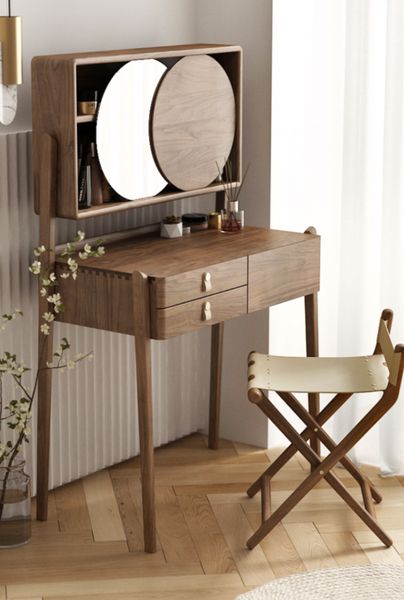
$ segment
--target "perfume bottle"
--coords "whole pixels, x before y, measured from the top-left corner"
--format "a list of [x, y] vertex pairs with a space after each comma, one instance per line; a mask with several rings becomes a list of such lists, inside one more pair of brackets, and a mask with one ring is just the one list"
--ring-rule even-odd
[[233, 233], [241, 231], [241, 223], [239, 219], [237, 214], [239, 211], [238, 205], [238, 201], [229, 201], [227, 205], [227, 209], [222, 212], [221, 225], [221, 231], [224, 233]]

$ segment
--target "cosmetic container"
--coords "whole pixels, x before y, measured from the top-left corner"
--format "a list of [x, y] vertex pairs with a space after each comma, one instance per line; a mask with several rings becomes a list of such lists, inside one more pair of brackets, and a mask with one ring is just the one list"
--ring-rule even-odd
[[97, 111], [98, 103], [98, 94], [97, 90], [84, 90], [78, 92], [77, 111], [78, 115], [95, 115]]

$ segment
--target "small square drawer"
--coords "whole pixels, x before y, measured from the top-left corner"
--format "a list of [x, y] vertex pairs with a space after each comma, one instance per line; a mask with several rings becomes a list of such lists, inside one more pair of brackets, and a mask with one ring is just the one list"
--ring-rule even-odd
[[208, 297], [180, 304], [171, 307], [152, 310], [152, 338], [157, 339], [165, 339], [221, 322], [225, 320], [245, 314], [247, 311], [247, 286], [243, 286], [238, 288], [212, 295]]
[[248, 311], [252, 312], [302, 296], [308, 295], [318, 291], [320, 284], [320, 237], [310, 235], [303, 241], [250, 256], [249, 260], [248, 293]]
[[214, 265], [208, 266], [203, 269], [197, 269], [183, 273], [176, 274], [165, 278], [157, 278], [153, 281], [151, 290], [152, 296], [152, 304], [157, 308], [165, 308], [199, 298], [212, 295], [226, 290], [230, 290], [247, 284], [247, 258], [243, 257]]

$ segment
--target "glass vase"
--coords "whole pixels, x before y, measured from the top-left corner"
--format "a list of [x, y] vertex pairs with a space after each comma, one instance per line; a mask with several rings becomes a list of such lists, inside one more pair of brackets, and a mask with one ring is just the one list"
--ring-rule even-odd
[[235, 233], [241, 231], [242, 228], [241, 223], [237, 216], [238, 212], [238, 201], [228, 201], [226, 210], [222, 210], [221, 221], [221, 231], [224, 233]]
[[4, 466], [0, 466], [0, 548], [14, 548], [25, 544], [31, 539], [31, 501], [30, 478], [24, 471], [25, 461], [18, 461], [10, 467]]

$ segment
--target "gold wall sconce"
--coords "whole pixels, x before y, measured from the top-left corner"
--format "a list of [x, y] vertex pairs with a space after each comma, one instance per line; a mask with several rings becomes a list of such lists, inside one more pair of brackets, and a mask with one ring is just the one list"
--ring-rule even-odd
[[8, 16], [0, 16], [0, 122], [4, 125], [9, 125], [14, 119], [17, 108], [17, 90], [16, 86], [22, 84], [22, 50], [21, 27], [21, 17], [15, 16], [11, 16], [11, 0], [8, 0]]

